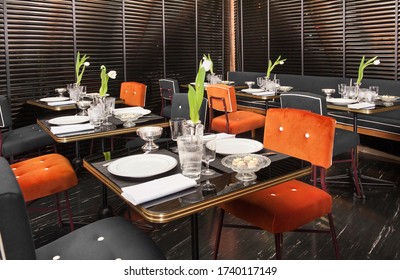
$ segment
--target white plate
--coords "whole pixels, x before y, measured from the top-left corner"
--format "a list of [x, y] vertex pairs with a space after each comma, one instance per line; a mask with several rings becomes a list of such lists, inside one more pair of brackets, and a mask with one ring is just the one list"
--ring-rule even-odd
[[255, 88], [257, 89], [242, 89], [241, 91], [245, 92], [246, 93], [257, 93], [265, 91], [263, 89], [259, 89]]
[[67, 97], [48, 97], [46, 98], [41, 98], [40, 101], [45, 102], [50, 102], [65, 101], [70, 99]]
[[263, 144], [260, 142], [255, 140], [242, 138], [233, 138], [229, 139], [223, 139], [217, 140], [216, 151], [219, 154], [227, 155], [236, 154], [249, 154], [257, 152], [263, 149]]
[[326, 100], [328, 101], [326, 102], [331, 103], [337, 105], [346, 105], [350, 104], [355, 103], [358, 101], [354, 99], [344, 98], [331, 98]]
[[142, 154], [138, 155], [135, 155], [124, 157], [113, 162], [107, 168], [110, 173], [114, 175], [126, 177], [137, 178], [141, 178], [148, 177], [160, 174], [168, 171], [174, 168], [177, 164], [177, 160], [170, 156], [159, 154]]
[[87, 122], [89, 121], [89, 117], [87, 116], [66, 116], [62, 117], [59, 117], [51, 119], [48, 121], [50, 124], [57, 125], [64, 125], [77, 124]]
[[147, 115], [147, 114], [151, 113], [151, 110], [145, 109], [141, 107], [127, 107], [125, 108], [119, 108], [114, 110], [114, 115], [116, 116], [124, 114], [134, 113], [138, 113], [143, 115]]

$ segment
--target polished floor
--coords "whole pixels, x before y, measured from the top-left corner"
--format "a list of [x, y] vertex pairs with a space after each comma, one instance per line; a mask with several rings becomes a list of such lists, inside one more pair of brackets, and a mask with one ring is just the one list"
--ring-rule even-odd
[[[358, 199], [353, 196], [353, 187], [346, 183], [330, 184], [328, 188], [333, 197], [333, 215], [336, 227], [340, 249], [341, 258], [345, 260], [363, 260], [400, 259], [400, 187], [400, 163], [398, 157], [388, 158], [366, 152], [362, 149], [359, 153], [359, 164], [362, 174], [395, 182], [398, 188], [390, 186], [379, 186], [374, 182], [370, 185], [364, 184], [366, 199]], [[163, 251], [168, 259], [191, 259], [190, 226], [190, 219], [182, 219], [171, 223], [158, 225], [148, 224], [126, 208], [122, 201], [113, 194], [109, 194], [109, 202], [115, 213], [129, 217], [141, 228], [151, 236]], [[225, 228], [222, 232], [223, 236], [218, 259], [275, 259], [273, 234], [257, 230]], [[330, 237], [328, 234], [288, 233], [284, 235], [283, 254], [283, 259], [334, 259], [334, 253]], [[76, 223], [83, 225], [97, 219], [97, 212], [101, 203], [101, 188], [96, 179], [82, 169], [79, 173], [80, 182], [78, 186], [71, 191], [72, 205]], [[45, 214], [31, 213], [32, 227], [36, 246], [40, 246], [68, 232], [68, 227], [59, 228], [56, 221], [56, 213]], [[200, 259], [212, 259], [215, 225], [215, 221], [218, 213], [218, 209], [210, 209], [199, 214], [200, 242]], [[348, 168], [348, 164], [340, 164], [331, 168], [328, 175], [332, 175], [345, 173]], [[39, 204], [50, 204], [54, 202], [47, 200], [43, 200], [34, 203]], [[326, 226], [326, 219], [315, 222], [322, 226]], [[227, 215], [227, 221], [234, 221], [234, 217]]]

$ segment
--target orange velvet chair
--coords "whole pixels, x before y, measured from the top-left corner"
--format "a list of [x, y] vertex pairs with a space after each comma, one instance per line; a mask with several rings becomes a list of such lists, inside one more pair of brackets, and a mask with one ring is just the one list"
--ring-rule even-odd
[[76, 174], [69, 161], [63, 156], [59, 154], [47, 154], [12, 164], [11, 167], [20, 186], [25, 202], [29, 203], [41, 198], [52, 195], [56, 195], [56, 203], [55, 207], [41, 208], [30, 208], [33, 210], [57, 210], [59, 224], [62, 225], [61, 210], [62, 209], [59, 198], [59, 193], [63, 192], [71, 231], [73, 231], [74, 227], [68, 192], [69, 189], [77, 185], [78, 181]]
[[[238, 111], [237, 109], [236, 96], [234, 87], [217, 83], [216, 85], [208, 85], [206, 89], [210, 108], [209, 113], [210, 119], [210, 130], [219, 132], [223, 132], [231, 134], [240, 134], [248, 131], [252, 131], [252, 138], [255, 138], [255, 129], [264, 127], [265, 120], [265, 116], [253, 112], [245, 111]], [[214, 117], [214, 111], [223, 112], [221, 115]]]
[[[281, 246], [283, 242], [283, 233], [293, 231], [330, 232], [333, 242], [336, 258], [340, 258], [333, 220], [331, 212], [332, 208], [332, 197], [326, 192], [316, 187], [297, 180], [292, 180], [248, 195], [238, 199], [219, 205], [222, 209], [219, 222], [217, 239], [215, 243], [214, 258], [217, 257], [224, 215], [225, 211], [251, 224], [256, 228], [265, 230], [275, 235], [276, 259], [282, 259]], [[331, 166], [335, 125], [335, 121], [332, 117], [323, 116], [303, 110], [293, 109], [268, 109], [266, 117], [264, 135], [264, 147], [288, 155], [307, 161], [316, 166], [327, 168]], [[307, 229], [299, 228], [325, 215], [328, 216], [330, 230]]]
[[121, 83], [120, 94], [120, 98], [124, 100], [124, 104], [131, 106], [138, 106], [143, 107], [145, 106], [146, 98], [147, 86], [144, 84], [136, 82], [123, 82]]

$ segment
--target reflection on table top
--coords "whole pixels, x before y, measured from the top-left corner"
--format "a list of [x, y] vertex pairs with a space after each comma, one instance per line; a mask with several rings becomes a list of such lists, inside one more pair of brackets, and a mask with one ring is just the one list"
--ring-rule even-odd
[[[210, 164], [211, 168], [215, 169], [217, 174], [210, 176], [202, 176], [199, 181], [200, 183], [197, 187], [143, 204], [136, 206], [127, 201], [128, 204], [144, 217], [148, 221], [156, 223], [163, 223], [175, 220], [201, 211], [256, 191], [273, 186], [280, 183], [310, 174], [311, 168], [306, 164], [299, 160], [282, 155], [275, 155], [270, 157], [272, 162], [270, 166], [263, 169], [257, 172], [257, 179], [252, 182], [240, 182], [235, 177], [236, 173], [220, 164], [223, 157], [218, 155], [215, 161]], [[172, 170], [166, 173], [148, 178], [140, 179], [119, 177], [108, 172], [103, 155], [95, 155], [84, 158], [83, 166], [109, 188], [114, 191], [117, 195], [121, 195], [121, 188], [137, 184], [151, 180], [181, 172], [179, 164]], [[200, 185], [207, 180], [216, 185], [215, 191], [209, 192], [203, 192]], [[130, 152], [127, 150], [124, 150], [113, 153], [112, 160], [128, 155], [143, 152], [138, 150]], [[178, 159], [178, 155], [166, 150], [160, 150], [155, 153], [167, 154]]]
[[352, 109], [347, 107], [347, 105], [336, 105], [328, 103], [327, 106], [328, 109], [340, 111], [344, 111], [361, 114], [366, 114], [368, 115], [373, 114], [390, 111], [398, 109], [400, 109], [400, 105], [399, 102], [395, 102], [393, 106], [384, 106], [382, 101], [376, 101], [375, 104], [375, 108], [371, 109]]
[[163, 117], [153, 114], [149, 114], [135, 121], [136, 125], [137, 126], [128, 128], [123, 127], [123, 122], [117, 118], [111, 117], [108, 119], [114, 124], [109, 126], [102, 126], [94, 130], [79, 132], [70, 133], [62, 135], [56, 135], [51, 132], [51, 126], [49, 123], [49, 119], [38, 119], [37, 122], [40, 127], [45, 131], [58, 143], [67, 143], [84, 140], [93, 139], [112, 136], [120, 135], [135, 132], [139, 128], [145, 126], [159, 126], [165, 128], [169, 127], [169, 123], [165, 121]]
[[[50, 105], [49, 106], [47, 102], [45, 102], [38, 100], [29, 100], [25, 102], [30, 105], [54, 111], [61, 111], [72, 110], [77, 109], [77, 108], [76, 104], [57, 105], [56, 106]], [[123, 104], [124, 102], [124, 100], [120, 99], [116, 99], [116, 104]]]

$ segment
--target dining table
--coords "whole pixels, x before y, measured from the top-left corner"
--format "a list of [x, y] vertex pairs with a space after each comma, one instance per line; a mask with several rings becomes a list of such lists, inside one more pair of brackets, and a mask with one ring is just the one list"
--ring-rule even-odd
[[[246, 141], [255, 141], [259, 143], [253, 153], [269, 159], [269, 165], [256, 172], [256, 179], [248, 181], [243, 181], [232, 168], [224, 163], [224, 158], [236, 154], [239, 149], [218, 151], [219, 144], [217, 139], [217, 155], [215, 160], [210, 163], [210, 168], [216, 172], [212, 175], [203, 175], [191, 185], [183, 189], [175, 189], [178, 184], [178, 179], [171, 181], [172, 176], [183, 176], [179, 161], [179, 154], [167, 149], [160, 149], [145, 155], [140, 149], [132, 150], [125, 149], [113, 152], [110, 159], [106, 160], [102, 154], [86, 156], [83, 160], [83, 166], [100, 181], [122, 199], [130, 207], [148, 222], [161, 224], [171, 222], [183, 218], [190, 218], [191, 230], [191, 247], [193, 259], [199, 259], [199, 242], [198, 225], [199, 213], [208, 209], [215, 207], [222, 203], [233, 200], [254, 192], [291, 180], [308, 176], [311, 172], [311, 165], [295, 158], [265, 150], [260, 142], [252, 139], [240, 138], [234, 138], [231, 142], [246, 148]], [[168, 157], [172, 163], [168, 168], [157, 168], [157, 164], [148, 165], [146, 161], [153, 162], [149, 157]], [[145, 200], [133, 200], [124, 193], [133, 189], [139, 195], [148, 196], [150, 192], [154, 192]], [[151, 172], [146, 175], [141, 174], [145, 165], [150, 166]], [[124, 165], [130, 167], [129, 171], [124, 169]], [[223, 145], [225, 148], [232, 145]], [[165, 191], [170, 188], [170, 192]]]
[[[76, 151], [75, 150], [76, 156], [72, 163], [81, 164], [81, 159], [79, 145], [80, 141], [97, 139], [101, 139], [102, 154], [105, 150], [105, 138], [132, 133], [135, 133], [140, 127], [149, 126], [156, 126], [164, 128], [169, 127], [169, 123], [162, 117], [156, 114], [152, 113], [145, 115], [135, 121], [135, 127], [123, 127], [124, 122], [114, 116], [108, 119], [111, 121], [112, 125], [96, 127], [96, 129], [88, 123], [89, 119], [85, 120], [81, 120], [86, 116], [67, 115], [55, 118], [45, 118], [37, 119], [37, 124], [58, 143], [75, 143]], [[104, 185], [103, 190], [103, 202], [99, 211], [99, 215], [103, 217], [111, 215], [112, 211], [107, 202], [107, 189]], [[55, 129], [71, 126], [75, 125], [82, 127], [82, 130], [61, 133], [57, 134]], [[62, 122], [55, 122], [55, 120], [62, 120]], [[68, 123], [65, 125], [56, 125], [61, 124]], [[79, 122], [76, 124], [73, 122]]]
[[[391, 111], [400, 109], [400, 101], [394, 102], [387, 106], [382, 100], [376, 100], [373, 104], [369, 104], [363, 103], [357, 103], [347, 104], [343, 104], [334, 101], [340, 100], [340, 98], [336, 99], [327, 100], [327, 106], [328, 110], [337, 111], [347, 112], [352, 114], [353, 118], [353, 132], [358, 133], [358, 117], [360, 114], [367, 115], [371, 115], [379, 113]], [[390, 181], [384, 180], [380, 178], [376, 178], [359, 173], [361, 179], [366, 179], [375, 182], [371, 183], [364, 182], [361, 184], [368, 185], [379, 185], [396, 187], [395, 183]], [[355, 150], [355, 156], [356, 166], [358, 166], [358, 154]], [[360, 107], [356, 106], [361, 104]], [[350, 106], [354, 104], [355, 106]]]

